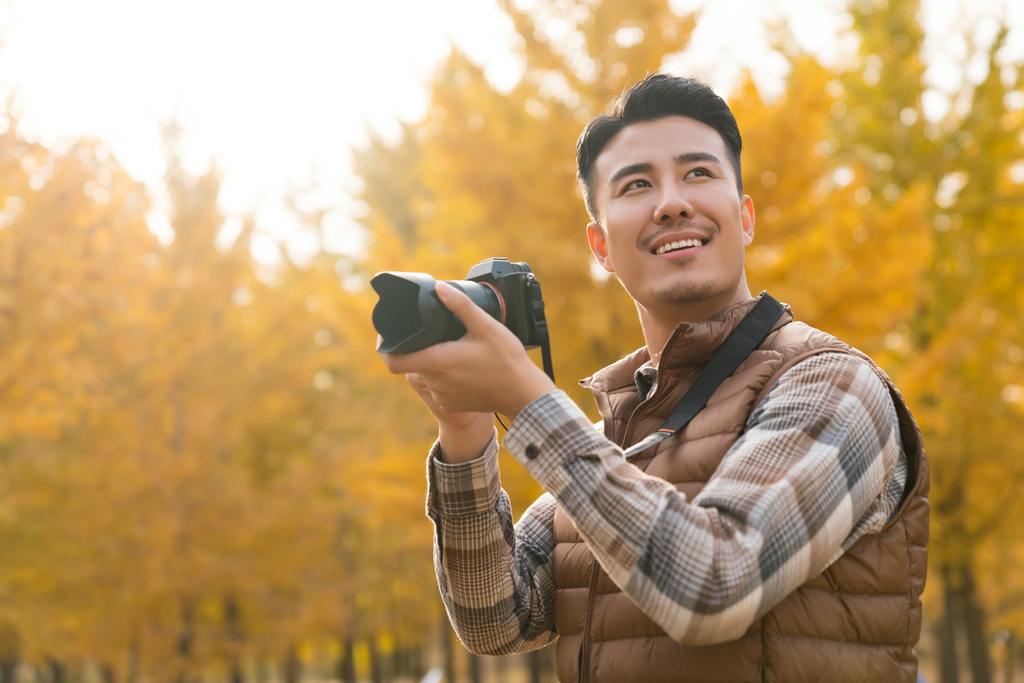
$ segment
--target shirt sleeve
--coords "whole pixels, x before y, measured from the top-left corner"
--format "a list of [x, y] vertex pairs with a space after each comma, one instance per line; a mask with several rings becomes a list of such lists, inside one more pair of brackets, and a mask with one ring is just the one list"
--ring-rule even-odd
[[447, 464], [438, 459], [439, 447], [436, 443], [428, 459], [427, 516], [435, 523], [434, 562], [441, 595], [453, 627], [466, 647], [474, 653], [495, 655], [532, 650], [546, 645], [554, 639], [554, 608], [555, 588], [552, 570], [554, 499], [547, 493], [532, 504], [514, 526], [509, 496], [500, 487], [496, 432], [481, 458], [466, 463]]
[[690, 502], [667, 481], [646, 475], [623, 458], [622, 450], [593, 430], [585, 415], [563, 392], [555, 391], [530, 404], [516, 419], [503, 444], [558, 501], [612, 580], [675, 641], [692, 644], [713, 644], [739, 638], [754, 621], [831, 564], [862, 535], [880, 529], [898, 506], [906, 471], [894, 406], [885, 385], [865, 362], [847, 354], [828, 353], [811, 357], [786, 372], [748, 419], [744, 433], [732, 447], [703, 491]]

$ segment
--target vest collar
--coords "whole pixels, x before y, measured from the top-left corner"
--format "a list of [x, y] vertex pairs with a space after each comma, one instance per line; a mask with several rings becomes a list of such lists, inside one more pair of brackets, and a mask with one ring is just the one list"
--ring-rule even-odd
[[[659, 365], [659, 377], [667, 371], [701, 368], [709, 362], [715, 352], [762, 296], [763, 294], [742, 301], [725, 308], [703, 322], [680, 322], [666, 342]], [[597, 372], [591, 377], [581, 380], [580, 384], [596, 392], [609, 393], [630, 388], [635, 392], [634, 374], [638, 368], [651, 359], [645, 346]], [[775, 325], [773, 331], [793, 320], [792, 308], [785, 304], [785, 312]]]

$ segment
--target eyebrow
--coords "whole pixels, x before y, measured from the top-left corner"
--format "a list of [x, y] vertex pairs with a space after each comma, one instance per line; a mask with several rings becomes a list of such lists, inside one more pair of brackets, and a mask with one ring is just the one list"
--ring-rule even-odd
[[691, 152], [675, 156], [673, 160], [676, 164], [680, 165], [688, 163], [703, 161], [711, 162], [719, 165], [723, 165], [720, 159], [714, 155], [706, 152]]
[[[673, 160], [675, 164], [680, 165], [701, 161], [710, 162], [721, 166], [723, 162], [716, 156], [706, 152], [691, 152], [674, 156]], [[648, 173], [653, 171], [654, 167], [652, 163], [644, 162], [623, 167], [614, 173], [609, 179], [608, 184], [613, 185], [619, 180], [624, 177], [636, 173]]]
[[645, 162], [646, 163], [639, 163], [626, 166], [620, 169], [613, 174], [608, 181], [609, 185], [614, 185], [617, 181], [626, 176], [636, 173], [648, 173], [652, 171], [654, 167], [653, 164]]

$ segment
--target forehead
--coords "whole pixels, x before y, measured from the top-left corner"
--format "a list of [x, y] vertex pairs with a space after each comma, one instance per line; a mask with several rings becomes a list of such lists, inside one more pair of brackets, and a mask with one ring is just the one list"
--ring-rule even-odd
[[720, 159], [727, 173], [732, 173], [724, 140], [716, 130], [708, 125], [687, 117], [672, 116], [656, 120], [632, 124], [619, 131], [602, 150], [595, 163], [596, 177], [599, 185], [607, 180], [617, 169], [634, 164], [649, 163], [657, 166], [662, 163], [671, 163], [674, 158], [687, 153], [703, 152], [712, 154]]

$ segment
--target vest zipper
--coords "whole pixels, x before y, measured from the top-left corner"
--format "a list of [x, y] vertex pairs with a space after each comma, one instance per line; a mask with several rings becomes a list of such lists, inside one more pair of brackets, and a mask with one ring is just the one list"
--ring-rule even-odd
[[[664, 385], [665, 378], [659, 367], [658, 376], [656, 382], [655, 391], [650, 395], [635, 408], [628, 419], [627, 424], [620, 447], [624, 450], [632, 445], [630, 441], [636, 426], [640, 419], [648, 415], [650, 406], [654, 397]], [[630, 461], [636, 460], [641, 454], [636, 454]]]
[[[628, 421], [627, 426], [620, 448], [625, 450], [632, 446], [632, 438], [636, 425], [642, 417], [647, 417], [649, 411], [643, 409], [646, 407], [642, 404], [633, 411]], [[640, 459], [647, 450], [635, 454], [628, 458], [627, 462], [634, 463]], [[645, 458], [649, 463], [653, 456]], [[639, 469], [646, 470], [646, 465]], [[639, 442], [640, 438], [635, 440]]]
[[[625, 450], [632, 445], [629, 441], [637, 421], [639, 420], [640, 406], [633, 413], [627, 423], [627, 427], [623, 437], [623, 441], [620, 447]], [[640, 454], [635, 454], [630, 460], [630, 462], [638, 458]]]
[[583, 634], [581, 641], [581, 655], [579, 661], [579, 670], [578, 683], [589, 683], [591, 679], [590, 665], [591, 635], [592, 620], [596, 599], [595, 591], [599, 575], [599, 563], [592, 557], [590, 584], [588, 591], [588, 595]]

